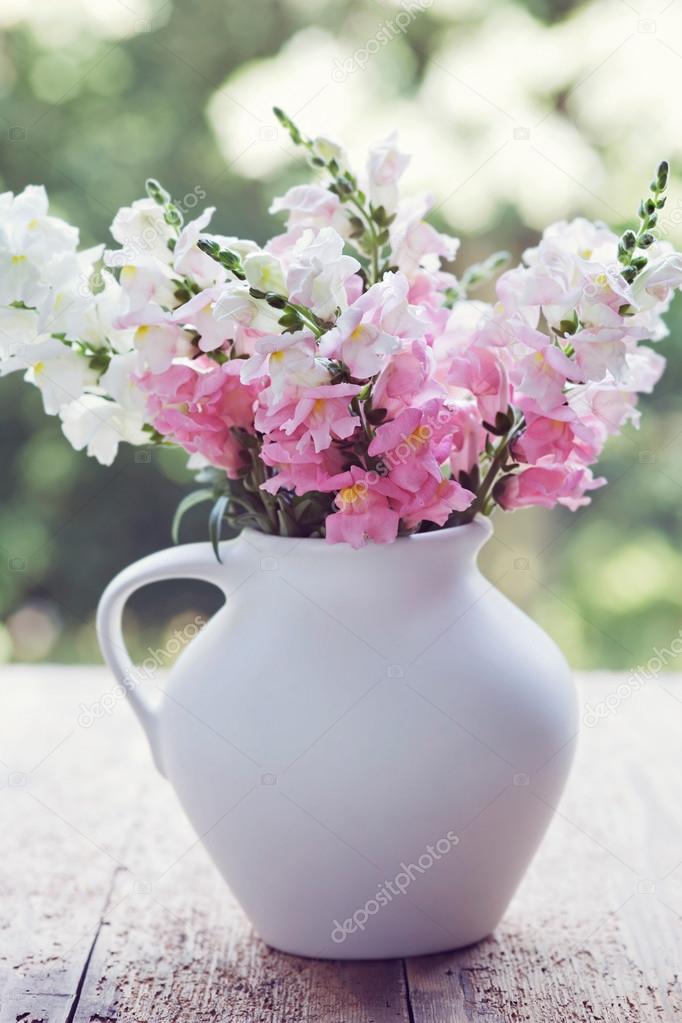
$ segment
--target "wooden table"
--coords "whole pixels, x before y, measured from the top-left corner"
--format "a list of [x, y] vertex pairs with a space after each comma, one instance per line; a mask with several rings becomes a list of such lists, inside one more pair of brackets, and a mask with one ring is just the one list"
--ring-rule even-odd
[[[466, 1020], [505, 1021], [681, 1021], [682, 1017], [682, 681], [667, 674], [642, 684], [617, 676], [582, 677], [581, 692], [590, 706], [571, 783], [541, 851], [496, 935], [462, 952], [413, 960], [342, 964], [293, 958], [268, 949], [256, 938], [185, 821], [168, 784], [155, 773], [137, 725], [103, 668], [16, 667], [1, 669], [0, 764], [0, 1023], [123, 1023], [239, 1021], [289, 1023], [453, 1023]], [[108, 713], [92, 722], [86, 710], [106, 694], [113, 695]]]

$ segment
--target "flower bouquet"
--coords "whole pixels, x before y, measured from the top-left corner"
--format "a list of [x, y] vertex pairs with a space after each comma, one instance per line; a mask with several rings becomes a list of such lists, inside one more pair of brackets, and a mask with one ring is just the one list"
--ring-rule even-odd
[[[79, 250], [77, 229], [48, 214], [46, 191], [38, 186], [0, 196], [0, 375], [20, 371], [41, 390], [46, 413], [57, 414], [70, 444], [109, 465], [120, 443], [177, 445], [189, 453], [201, 487], [184, 498], [173, 523], [176, 536], [183, 511], [201, 501], [211, 502], [209, 529], [216, 550], [223, 523], [290, 537], [324, 537], [330, 543], [388, 543], [403, 535], [465, 524], [480, 515], [532, 505], [580, 507], [605, 480], [590, 471], [609, 436], [637, 418], [637, 393], [650, 392], [663, 370], [664, 358], [639, 342], [664, 337], [662, 316], [682, 278], [682, 257], [657, 236], [656, 224], [665, 202], [668, 166], [662, 162], [639, 209], [637, 226], [619, 237], [606, 226], [581, 219], [551, 225], [518, 266], [504, 270], [508, 256], [501, 252], [455, 276], [450, 268], [459, 243], [424, 220], [432, 204], [427, 197], [400, 199], [399, 182], [408, 160], [391, 137], [370, 151], [364, 175], [355, 175], [342, 148], [325, 138], [308, 139], [281, 110], [274, 113], [311, 164], [316, 181], [290, 188], [269, 210], [285, 218], [284, 228], [265, 244], [209, 232], [213, 208], [185, 224], [182, 209], [154, 179], [147, 182], [147, 196], [118, 211], [110, 230], [120, 248]], [[472, 291], [499, 273], [494, 304], [471, 297]]]

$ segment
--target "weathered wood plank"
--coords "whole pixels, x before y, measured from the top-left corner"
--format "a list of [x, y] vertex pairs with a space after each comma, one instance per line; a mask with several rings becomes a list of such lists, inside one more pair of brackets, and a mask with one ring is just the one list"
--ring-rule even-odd
[[[253, 936], [240, 911], [231, 905], [220, 882], [210, 895], [209, 869], [202, 855], [190, 856], [183, 872], [175, 875], [174, 892], [154, 885], [148, 902], [131, 895], [109, 915], [97, 941], [74, 1023], [92, 1023], [97, 1019], [162, 1023], [212, 1023], [221, 1019], [233, 1023], [359, 1023], [407, 1023], [408, 1016], [401, 962], [333, 963], [301, 959], [272, 951]], [[126, 895], [125, 882], [122, 878], [118, 896]]]
[[[682, 818], [682, 764], [679, 750], [682, 724], [682, 684], [668, 677], [616, 699], [621, 677], [586, 680], [582, 691], [593, 710], [610, 696], [608, 715], [596, 722], [588, 709], [577, 763], [565, 797], [541, 851], [506, 918], [494, 938], [459, 953], [408, 961], [407, 971], [415, 1023], [458, 1023], [480, 1018], [494, 1023], [526, 1021], [541, 1023], [639, 1023], [682, 1019], [682, 866]], [[542, 796], [542, 778], [530, 780], [533, 788]]]

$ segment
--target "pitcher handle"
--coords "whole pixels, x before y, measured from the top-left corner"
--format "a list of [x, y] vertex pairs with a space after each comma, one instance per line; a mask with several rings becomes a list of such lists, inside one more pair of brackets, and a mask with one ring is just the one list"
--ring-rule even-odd
[[[128, 653], [123, 636], [122, 617], [126, 602], [137, 589], [152, 582], [189, 578], [210, 582], [222, 589], [225, 566], [218, 563], [209, 543], [195, 543], [159, 551], [140, 560], [121, 571], [107, 586], [99, 602], [96, 627], [100, 648], [105, 661], [122, 687], [147, 737], [156, 767], [165, 776], [160, 747], [158, 712], [146, 695], [139, 691], [138, 672]], [[222, 559], [233, 541], [226, 541], [220, 545]]]

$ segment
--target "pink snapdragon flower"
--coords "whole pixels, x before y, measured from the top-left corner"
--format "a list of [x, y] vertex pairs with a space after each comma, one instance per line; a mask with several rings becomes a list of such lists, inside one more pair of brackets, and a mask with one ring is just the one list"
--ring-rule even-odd
[[391, 505], [392, 501], [400, 500], [404, 495], [392, 482], [357, 466], [351, 466], [348, 471], [330, 479], [326, 485], [325, 489], [338, 491], [335, 497], [335, 504], [339, 510], [326, 518], [325, 526], [327, 543], [348, 542], [353, 548], [360, 548], [370, 541], [378, 543], [390, 543], [396, 539], [400, 522], [400, 515]]
[[512, 369], [512, 379], [517, 390], [536, 400], [541, 409], [549, 411], [561, 403], [567, 381], [574, 381], [580, 379], [580, 372], [572, 361], [554, 345], [546, 344], [545, 346], [524, 356]]
[[578, 460], [585, 463], [593, 462], [599, 455], [606, 439], [606, 430], [595, 415], [581, 417], [566, 403], [546, 413], [541, 412], [531, 399], [521, 403], [526, 423], [525, 429], [513, 447], [513, 455], [521, 461], [533, 464], [539, 462], [563, 463]]
[[253, 410], [256, 398], [255, 390], [244, 386], [239, 380], [239, 367], [235, 361], [218, 366], [210, 360], [196, 359], [191, 362], [175, 364], [160, 374], [147, 373], [138, 378], [139, 385], [147, 395], [147, 412], [150, 422], [159, 433], [170, 438], [191, 454], [200, 454], [212, 464], [224, 469], [229, 477], [234, 478], [238, 476], [243, 464], [241, 448], [233, 432], [233, 427], [253, 432]]
[[487, 432], [482, 426], [480, 414], [476, 405], [471, 402], [456, 402], [450, 406], [453, 425], [453, 443], [449, 461], [453, 477], [458, 477], [461, 472], [469, 474], [478, 461], [485, 448]]
[[275, 495], [280, 489], [289, 489], [302, 496], [312, 491], [326, 491], [329, 479], [343, 471], [345, 459], [342, 449], [333, 445], [317, 453], [311, 445], [307, 445], [305, 450], [300, 450], [297, 438], [289, 436], [280, 430], [275, 430], [264, 437], [261, 458], [266, 465], [276, 472], [262, 484], [261, 488]]
[[315, 451], [319, 452], [329, 447], [333, 440], [347, 440], [361, 424], [360, 418], [349, 411], [349, 401], [363, 389], [358, 385], [339, 383], [301, 389], [297, 402], [286, 409], [290, 414], [280, 426], [286, 435], [297, 435], [299, 450], [305, 450], [311, 440]]
[[483, 420], [494, 423], [497, 412], [506, 412], [509, 406], [511, 395], [508, 373], [502, 359], [493, 349], [476, 347], [472, 345], [461, 354], [451, 359], [448, 374], [448, 383], [469, 390], [476, 399]]
[[545, 306], [556, 309], [562, 303], [567, 313], [573, 309], [581, 294], [580, 287], [571, 288], [568, 278], [567, 267], [561, 267], [562, 273], [556, 275], [550, 274], [544, 266], [532, 269], [522, 266], [505, 271], [497, 281], [496, 294], [502, 311], [505, 317], [521, 317], [533, 326], [537, 325], [541, 309]]
[[435, 360], [430, 349], [424, 341], [416, 340], [390, 358], [378, 378], [373, 390], [373, 407], [386, 409], [390, 417], [395, 418], [406, 408], [412, 405], [420, 405], [432, 398], [442, 396], [446, 390], [434, 377]]
[[429, 479], [420, 491], [400, 506], [401, 519], [408, 529], [416, 529], [422, 521], [432, 522], [443, 527], [453, 512], [466, 510], [475, 499], [475, 494], [452, 479]]
[[404, 274], [391, 271], [385, 273], [381, 281], [375, 284], [356, 300], [354, 307], [362, 312], [367, 321], [373, 323], [389, 335], [405, 340], [421, 339], [429, 325], [428, 320], [420, 307], [412, 305], [409, 300], [410, 283]]
[[608, 374], [618, 380], [625, 369], [627, 348], [624, 340], [622, 327], [614, 328], [589, 328], [579, 331], [570, 339], [575, 349], [575, 361], [579, 371], [575, 379], [601, 381]]
[[604, 478], [593, 478], [591, 470], [583, 466], [555, 465], [530, 466], [514, 476], [506, 477], [496, 493], [496, 499], [502, 508], [509, 510], [536, 505], [548, 508], [554, 507], [557, 503], [565, 505], [572, 510], [589, 503], [590, 499], [586, 495], [587, 491], [600, 487], [607, 482]]
[[410, 304], [421, 308], [421, 316], [428, 324], [424, 335], [432, 345], [445, 332], [452, 311], [444, 303], [444, 293], [447, 289], [456, 287], [457, 281], [453, 275], [444, 271], [437, 271], [429, 273], [425, 271], [418, 271], [411, 281], [407, 297]]
[[666, 360], [660, 354], [645, 346], [641, 346], [626, 355], [626, 368], [619, 380], [611, 378], [599, 383], [591, 383], [571, 388], [567, 395], [568, 404], [581, 421], [596, 419], [608, 434], [617, 434], [626, 422], [631, 421], [636, 428], [639, 424], [640, 414], [636, 407], [639, 393], [651, 393], [664, 371]]
[[369, 455], [373, 457], [381, 456], [382, 463], [388, 468], [391, 480], [404, 490], [413, 494], [418, 492], [430, 478], [441, 480], [440, 466], [446, 461], [452, 446], [452, 437], [455, 425], [451, 411], [441, 400], [433, 399], [421, 408], [407, 408], [394, 420], [378, 427], [368, 449]]

